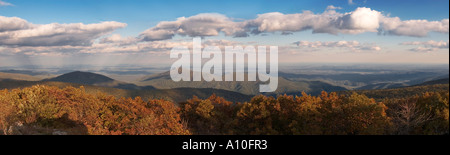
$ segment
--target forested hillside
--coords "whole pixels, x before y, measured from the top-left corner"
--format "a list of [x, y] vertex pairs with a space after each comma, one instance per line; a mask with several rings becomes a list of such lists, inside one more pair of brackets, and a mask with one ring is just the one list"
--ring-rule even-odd
[[448, 134], [449, 128], [449, 90], [425, 92], [419, 95], [406, 96], [401, 98], [394, 98], [386, 97], [381, 101], [356, 93], [340, 95], [333, 93], [322, 92], [320, 96], [311, 96], [305, 93], [298, 96], [281, 95], [277, 97], [270, 97], [261, 95], [253, 97], [250, 102], [237, 103], [228, 101], [216, 94], [206, 99], [193, 98], [184, 102], [177, 104], [163, 99], [143, 101], [140, 97], [133, 98], [119, 98], [101, 93], [87, 93], [83, 87], [79, 88], [68, 87], [62, 89], [55, 87], [39, 85], [26, 88], [0, 91], [0, 134], [24, 134], [28, 135], [53, 134], [107, 135], [111, 134], [126, 135], [182, 135], [186, 134], [231, 135], [370, 135], [405, 134], [435, 135]]
[[371, 90], [365, 90], [347, 91], [343, 91], [338, 93], [340, 94], [349, 95], [353, 93], [357, 93], [362, 94], [380, 101], [381, 100], [388, 98], [394, 99], [409, 98], [407, 97], [423, 94], [427, 92], [448, 92], [449, 90], [449, 85], [448, 83], [446, 84], [426, 85], [417, 86], [400, 88], [391, 89]]
[[78, 88], [82, 86], [85, 88], [85, 92], [89, 94], [95, 94], [100, 92], [119, 98], [125, 97], [126, 98], [134, 98], [139, 96], [144, 100], [159, 99], [163, 99], [177, 103], [185, 101], [195, 95], [203, 98], [207, 98], [213, 94], [219, 95], [229, 100], [236, 102], [243, 102], [251, 100], [251, 96], [242, 94], [235, 92], [224, 90], [207, 88], [203, 89], [197, 88], [187, 88], [165, 89], [136, 90], [114, 88], [108, 87], [104, 87], [96, 86], [81, 84], [60, 82], [46, 81], [0, 81], [0, 89], [10, 89], [23, 88], [30, 87], [34, 85], [42, 85], [58, 87], [59, 88], [74, 87]]

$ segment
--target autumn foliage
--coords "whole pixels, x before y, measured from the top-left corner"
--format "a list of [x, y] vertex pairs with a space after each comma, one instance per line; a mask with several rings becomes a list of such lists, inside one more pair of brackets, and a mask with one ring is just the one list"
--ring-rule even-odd
[[139, 98], [131, 99], [116, 99], [115, 97], [103, 94], [99, 94], [93, 95], [85, 93], [83, 88], [79, 89], [71, 87], [63, 89], [59, 89], [55, 87], [41, 86], [37, 85], [30, 88], [11, 90], [13, 91], [4, 90], [0, 92], [0, 107], [1, 111], [0, 120], [0, 129], [2, 129], [2, 134], [60, 134], [58, 133], [73, 134], [114, 135], [182, 135], [190, 133], [182, 123], [178, 111], [180, 109], [170, 102], [162, 100], [153, 100], [146, 102]]
[[[260, 95], [253, 98], [250, 102], [242, 103], [232, 103], [214, 95], [207, 99], [202, 100], [195, 97], [187, 102], [181, 104], [181, 117], [187, 121], [190, 131], [195, 134], [238, 135], [379, 135], [402, 134], [439, 135], [448, 134], [449, 129], [448, 92], [434, 93], [426, 93], [422, 95], [418, 95], [400, 100], [396, 99], [387, 99], [381, 102], [356, 93], [349, 95], [337, 95], [337, 93], [329, 93], [323, 92], [318, 96], [312, 96], [304, 93], [300, 96], [293, 96], [281, 95], [276, 98], [268, 96]], [[400, 108], [406, 100], [415, 100], [411, 104], [415, 107], [414, 112], [404, 110]]]
[[116, 98], [112, 96], [100, 93], [94, 94], [86, 93], [83, 88], [68, 87], [64, 89], [53, 87], [37, 85], [29, 88], [0, 91], [0, 134], [44, 134], [105, 135], [185, 135], [190, 134], [213, 135], [371, 135], [394, 134], [420, 134], [435, 135], [448, 134], [449, 128], [449, 92], [431, 92], [404, 98], [377, 100], [356, 93], [343, 95], [323, 92], [320, 96], [313, 96], [303, 93], [299, 96], [292, 96], [282, 95], [275, 97], [261, 95], [253, 97], [251, 101], [243, 103], [235, 103], [228, 101], [221, 97], [214, 95], [206, 99], [201, 99], [195, 96], [188, 101], [176, 104], [165, 100], [153, 100], [145, 101], [140, 98]]
[[449, 91], [445, 92], [428, 92], [421, 95], [416, 95], [412, 97], [404, 99], [386, 99], [386, 103], [389, 107], [388, 113], [392, 117], [392, 121], [394, 124], [394, 134], [417, 134], [436, 135], [449, 134]]
[[305, 94], [301, 97], [296, 97], [284, 95], [277, 98], [260, 95], [255, 97], [249, 102], [242, 104], [223, 104], [222, 99], [215, 96], [205, 100], [201, 100], [194, 98], [183, 105], [182, 112], [186, 115], [182, 115], [189, 121], [194, 132], [201, 134], [234, 134], [257, 135], [307, 135], [340, 134], [384, 134], [390, 123], [385, 111], [387, 107], [381, 103], [377, 103], [372, 99], [360, 95], [354, 94], [348, 97], [342, 96], [338, 96], [334, 93], [328, 94], [324, 92], [320, 97], [309, 96]]

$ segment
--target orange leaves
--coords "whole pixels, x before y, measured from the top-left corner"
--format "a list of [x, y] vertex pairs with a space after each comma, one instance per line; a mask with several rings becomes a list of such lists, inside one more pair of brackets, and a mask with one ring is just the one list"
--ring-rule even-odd
[[261, 134], [268, 135], [279, 134], [283, 135], [300, 134], [384, 134], [386, 129], [389, 124], [389, 119], [385, 112], [386, 106], [362, 95], [354, 94], [350, 96], [339, 96], [335, 93], [329, 93], [324, 92], [318, 97], [311, 96], [304, 93], [299, 97], [281, 95], [276, 98], [268, 96], [260, 95], [255, 97], [249, 102], [241, 104], [234, 104], [214, 95], [207, 99], [203, 100], [196, 97], [181, 104], [181, 113], [183, 118], [187, 120], [190, 128], [195, 134], [248, 134], [257, 135]]
[[[33, 86], [33, 87], [0, 92], [0, 110], [8, 110], [8, 113], [4, 112], [0, 116], [0, 129], [5, 130], [9, 128], [26, 128], [31, 130], [40, 131], [38, 128], [45, 128], [67, 132], [71, 134], [115, 135], [132, 134], [149, 135], [164, 134], [162, 135], [177, 134], [191, 134], [181, 122], [178, 110], [173, 103], [162, 100], [153, 100], [146, 102], [138, 97], [134, 99], [116, 99], [112, 96], [105, 95], [100, 93], [95, 95], [87, 94], [84, 90], [71, 87], [63, 89], [59, 89], [55, 87], [41, 86]], [[14, 134], [53, 134], [49, 131], [20, 133], [20, 130], [16, 130]], [[16, 126], [13, 124], [23, 124], [22, 127]]]
[[203, 100], [195, 96], [192, 99], [180, 104], [181, 109], [180, 113], [181, 113], [183, 119], [188, 123], [191, 130], [192, 131], [197, 134], [233, 134], [234, 132], [233, 122], [240, 105], [237, 103], [235, 104], [215, 95], [213, 95], [207, 99]]
[[139, 97], [133, 98], [117, 98], [102, 93], [92, 94], [86, 93], [83, 88], [68, 87], [63, 89], [38, 85], [29, 88], [0, 91], [0, 134], [51, 134], [55, 131], [71, 134], [110, 135], [185, 135], [189, 134], [228, 135], [232, 134], [273, 135], [325, 135], [398, 134], [448, 134], [449, 114], [449, 92], [436, 93], [432, 92], [403, 99], [385, 99], [383, 103], [356, 93], [346, 96], [323, 92], [318, 96], [312, 96], [304, 93], [300, 96], [281, 95], [276, 97], [260, 95], [253, 97], [251, 101], [243, 103], [233, 103], [215, 95], [203, 100], [194, 96], [192, 99], [178, 105], [165, 100], [154, 100], [144, 101]]
[[329, 96], [325, 98], [325, 102], [322, 104], [328, 104], [319, 109], [322, 115], [323, 119], [322, 123], [325, 130], [324, 129], [325, 134], [353, 134], [351, 135], [360, 134], [383, 134], [387, 133], [385, 129], [389, 126], [389, 119], [386, 115], [385, 110], [386, 110], [384, 104], [380, 103], [376, 103], [374, 100], [364, 96], [355, 93], [347, 97], [345, 96], [340, 96], [336, 98], [336, 95], [329, 94], [333, 97]]

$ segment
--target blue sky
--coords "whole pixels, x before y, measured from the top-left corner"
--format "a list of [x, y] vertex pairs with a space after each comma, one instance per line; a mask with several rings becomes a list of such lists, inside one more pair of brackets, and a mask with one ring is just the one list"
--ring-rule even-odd
[[332, 5], [342, 7], [342, 12], [352, 11], [356, 8], [362, 6], [371, 8], [375, 10], [379, 10], [404, 19], [419, 19], [438, 20], [449, 18], [449, 0], [354, 0], [355, 5], [349, 5], [347, 0], [227, 0], [223, 1], [215, 0], [128, 0], [37, 0], [6, 0], [15, 5], [12, 7], [2, 7], [0, 10], [0, 15], [7, 16], [16, 16], [26, 19], [31, 22], [36, 23], [43, 24], [55, 22], [62, 23], [71, 23], [76, 22], [91, 23], [110, 20], [128, 23], [130, 27], [142, 28], [144, 30], [149, 27], [156, 25], [159, 21], [172, 20], [182, 16], [192, 16], [201, 13], [220, 13], [231, 17], [247, 19], [254, 18], [257, 14], [261, 14], [269, 12], [298, 13], [305, 10], [309, 10], [318, 13], [323, 12], [327, 6]]
[[[316, 14], [323, 14], [328, 6], [340, 7], [334, 11], [343, 15], [354, 11], [359, 8], [363, 7], [378, 11], [386, 17], [399, 17], [402, 21], [415, 20], [425, 20], [430, 23], [444, 20], [449, 18], [449, 0], [355, 0], [351, 2], [347, 0], [230, 0], [223, 1], [215, 0], [199, 0], [191, 1], [169, 0], [41, 0], [0, 0], [13, 5], [0, 6], [0, 16], [11, 18], [17, 17], [33, 24], [44, 25], [53, 23], [66, 24], [78, 23], [89, 24], [100, 23], [106, 21], [113, 21], [127, 24], [124, 26], [118, 26], [106, 34], [89, 38], [97, 41], [113, 34], [119, 34], [123, 37], [137, 37], [145, 31], [156, 26], [161, 21], [175, 21], [180, 17], [190, 17], [205, 13], [217, 13], [225, 16], [236, 22], [256, 19], [259, 14], [266, 14], [272, 12], [279, 12], [285, 14], [300, 14], [304, 11], [310, 11]], [[346, 48], [331, 48], [336, 51], [341, 51], [345, 53], [376, 46], [382, 49], [375, 52], [362, 51], [352, 54], [366, 57], [360, 61], [383, 62], [431, 63], [435, 62], [442, 63], [448, 63], [448, 30], [445, 32], [432, 30], [426, 35], [418, 37], [414, 34], [384, 35], [372, 31], [354, 34], [342, 32], [336, 34], [324, 33], [314, 33], [309, 29], [303, 29], [288, 35], [280, 35], [281, 31], [269, 31], [263, 35], [253, 35], [243, 38], [237, 38], [230, 36], [225, 36], [222, 31], [219, 35], [204, 37], [208, 39], [225, 40], [239, 42], [256, 42], [260, 44], [269, 44], [283, 46], [291, 46], [296, 41], [325, 42], [352, 41], [358, 41], [362, 46]], [[10, 43], [6, 43], [2, 45], [0, 40], [0, 53], [4, 59], [12, 54], [17, 59], [21, 57], [28, 57], [27, 60], [36, 57], [45, 61], [49, 54], [38, 56], [30, 57], [29, 53], [35, 48], [40, 45], [33, 44], [33, 47]], [[322, 49], [296, 49], [300, 52], [293, 52], [299, 57], [309, 57], [307, 61], [316, 62], [334, 62], [330, 59], [322, 59], [324, 55], [318, 56], [320, 51], [330, 51], [330, 46]], [[174, 35], [176, 36], [165, 41], [173, 41], [179, 39], [189, 40], [189, 36]], [[5, 49], [10, 51], [14, 48], [26, 48], [25, 52], [7, 53]], [[417, 55], [413, 58], [388, 59], [402, 54], [406, 56], [411, 55]], [[354, 62], [353, 58], [335, 62]], [[287, 53], [286, 61], [293, 62], [297, 59], [288, 60], [291, 56]], [[446, 47], [440, 44], [437, 48], [436, 43], [447, 43]], [[296, 50], [295, 47], [287, 47], [283, 49]], [[371, 61], [370, 57], [381, 57]], [[59, 52], [65, 55], [69, 52]], [[87, 54], [81, 54], [80, 59]], [[419, 58], [427, 59], [421, 62]], [[419, 54], [418, 50], [425, 51]], [[160, 55], [152, 57], [165, 57]], [[328, 52], [326, 56], [331, 56]], [[109, 57], [110, 55], [102, 56]]]

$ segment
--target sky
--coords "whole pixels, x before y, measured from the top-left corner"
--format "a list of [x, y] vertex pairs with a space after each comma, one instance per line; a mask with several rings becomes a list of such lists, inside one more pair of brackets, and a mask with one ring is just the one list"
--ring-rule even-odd
[[169, 53], [172, 48], [178, 46], [192, 46], [192, 38], [201, 36], [204, 46], [279, 46], [279, 63], [376, 63], [449, 64], [449, 0], [289, 0], [228, 0], [224, 1], [208, 0], [183, 1], [179, 0], [42, 0], [37, 1], [23, 0], [0, 0], [0, 67], [10, 66], [31, 65], [39, 66], [92, 65], [99, 66], [169, 64], [175, 60], [169, 58]]

